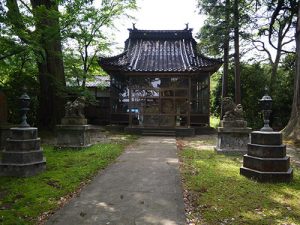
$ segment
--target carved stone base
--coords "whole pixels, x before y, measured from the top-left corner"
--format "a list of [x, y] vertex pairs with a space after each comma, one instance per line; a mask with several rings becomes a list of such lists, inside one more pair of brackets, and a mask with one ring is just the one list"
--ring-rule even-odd
[[221, 127], [232, 128], [237, 128], [235, 127], [242, 128], [246, 128], [247, 126], [247, 121], [243, 120], [234, 120], [230, 121], [222, 120], [221, 123]]
[[87, 120], [86, 118], [76, 117], [65, 117], [61, 119], [61, 124], [64, 125], [87, 125]]
[[240, 153], [245, 154], [247, 151], [247, 145], [249, 142], [249, 134], [251, 133], [252, 129], [247, 127], [243, 128], [231, 127], [232, 128], [226, 127], [219, 127], [218, 130], [217, 146], [215, 147], [215, 151], [218, 153]]
[[58, 125], [56, 126], [57, 130], [57, 143], [56, 147], [59, 148], [83, 148], [91, 146], [91, 138], [92, 126], [90, 125]]
[[1, 124], [0, 127], [0, 152], [2, 149], [3, 151], [6, 145], [6, 140], [9, 136], [10, 132], [10, 128], [13, 126], [9, 124]]
[[243, 165], [240, 169], [240, 174], [245, 176], [256, 180], [262, 182], [290, 182], [293, 177], [293, 170], [290, 166], [290, 157], [286, 156], [286, 146], [282, 144], [282, 134], [279, 132], [266, 132], [256, 131], [251, 133], [251, 143], [248, 144], [248, 151], [246, 155], [244, 155], [243, 161]]
[[43, 155], [42, 150], [40, 146], [40, 139], [37, 135], [37, 128], [30, 127], [28, 128], [10, 128], [10, 138], [8, 138], [6, 143], [6, 147], [2, 154], [2, 160], [0, 163], [0, 176], [7, 176], [26, 177], [35, 175], [45, 170], [46, 168], [46, 161]]

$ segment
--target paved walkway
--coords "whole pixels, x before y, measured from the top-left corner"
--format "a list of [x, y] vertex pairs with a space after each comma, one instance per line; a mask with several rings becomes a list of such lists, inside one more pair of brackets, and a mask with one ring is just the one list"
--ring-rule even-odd
[[46, 225], [54, 224], [69, 225], [85, 225], [89, 224], [110, 225], [181, 225], [185, 224], [184, 207], [180, 177], [179, 173], [177, 151], [175, 138], [157, 137], [141, 137], [133, 146], [129, 148], [119, 157], [117, 162], [109, 167], [98, 175], [95, 178], [81, 193], [79, 197], [74, 199], [50, 218]]

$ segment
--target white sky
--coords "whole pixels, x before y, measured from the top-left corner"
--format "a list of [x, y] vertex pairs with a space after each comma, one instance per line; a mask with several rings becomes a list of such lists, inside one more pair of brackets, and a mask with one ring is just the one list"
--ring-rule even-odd
[[136, 28], [139, 29], [162, 30], [160, 29], [169, 30], [176, 29], [180, 30], [185, 28], [185, 24], [189, 22], [189, 28], [193, 28], [193, 35], [195, 35], [200, 29], [204, 21], [203, 16], [199, 15], [197, 7], [197, 0], [137, 0], [137, 5], [139, 9], [131, 14], [135, 17], [135, 20], [123, 20], [120, 25], [117, 26], [118, 31], [114, 31], [116, 38], [117, 46], [124, 48], [124, 42], [128, 37], [128, 28], [132, 28], [132, 23], [136, 23]]

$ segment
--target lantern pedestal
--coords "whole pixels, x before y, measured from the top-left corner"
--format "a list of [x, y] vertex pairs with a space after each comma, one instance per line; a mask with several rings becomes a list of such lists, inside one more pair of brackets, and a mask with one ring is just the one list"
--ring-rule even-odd
[[286, 146], [282, 144], [282, 136], [281, 132], [270, 132], [256, 131], [251, 133], [251, 143], [248, 144], [248, 151], [246, 155], [244, 155], [243, 161], [243, 165], [240, 169], [240, 174], [252, 179], [254, 179], [260, 182], [291, 182], [293, 175], [293, 170], [290, 166], [290, 157], [286, 156]]
[[38, 132], [37, 128], [31, 127], [27, 128], [10, 128], [10, 138], [8, 138], [6, 143], [6, 147], [2, 154], [2, 160], [0, 163], [0, 176], [5, 176], [26, 177], [33, 176], [45, 170], [46, 168], [46, 161], [43, 155], [42, 150], [40, 146], [40, 138], [38, 138]]

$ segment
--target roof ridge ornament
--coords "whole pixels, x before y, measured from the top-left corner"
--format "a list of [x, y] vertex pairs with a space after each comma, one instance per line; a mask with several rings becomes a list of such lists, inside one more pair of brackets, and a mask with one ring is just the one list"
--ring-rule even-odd
[[133, 29], [133, 30], [137, 30], [136, 25], [135, 27], [136, 23], [132, 23]]
[[188, 30], [189, 28], [189, 23], [185, 23], [186, 27], [185, 30]]

